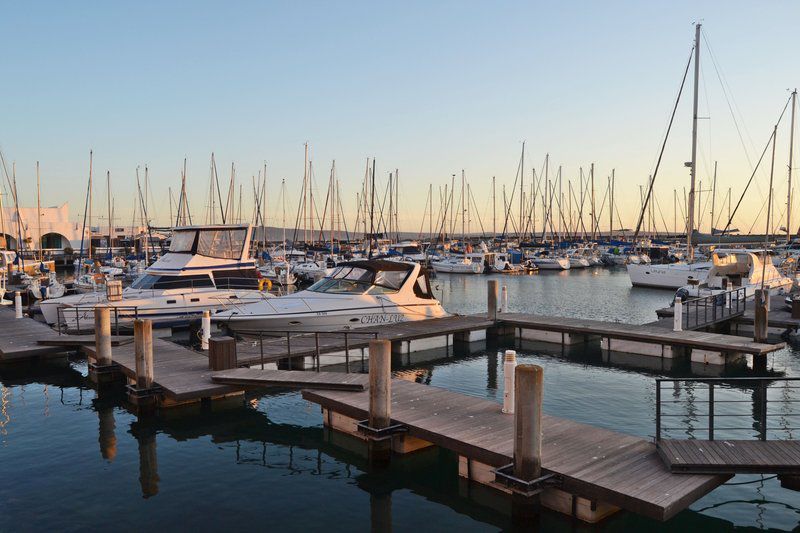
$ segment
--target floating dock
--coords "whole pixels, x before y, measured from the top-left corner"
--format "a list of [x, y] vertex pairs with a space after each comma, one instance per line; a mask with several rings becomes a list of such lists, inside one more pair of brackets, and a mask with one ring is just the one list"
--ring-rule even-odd
[[[542, 504], [570, 514], [579, 513], [582, 519], [593, 522], [600, 520], [620, 508], [659, 520], [668, 519], [727, 480], [731, 476], [673, 474], [663, 463], [654, 444], [643, 439], [555, 417], [543, 416], [542, 471], [555, 475], [560, 483], [542, 494]], [[430, 386], [394, 379], [392, 383], [391, 423], [404, 426], [409, 436], [456, 452], [460, 458], [460, 476], [503, 490], [502, 486], [494, 484], [493, 469], [513, 462], [514, 416], [501, 413], [501, 406], [494, 401], [471, 397]], [[358, 436], [356, 422], [369, 416], [369, 394], [364, 392], [315, 391], [303, 390], [303, 398], [322, 406], [325, 426]]]

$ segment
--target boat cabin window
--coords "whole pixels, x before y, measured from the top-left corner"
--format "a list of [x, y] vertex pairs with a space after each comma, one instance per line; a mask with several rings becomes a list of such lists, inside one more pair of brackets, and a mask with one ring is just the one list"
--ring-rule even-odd
[[209, 257], [227, 259], [241, 259], [247, 231], [244, 227], [235, 229], [216, 229], [200, 230], [197, 248], [197, 253]]
[[311, 286], [308, 290], [321, 293], [340, 294], [379, 294], [394, 293], [398, 291], [409, 274], [409, 270], [372, 271], [367, 269], [345, 265], [338, 268], [329, 276]]
[[131, 284], [131, 288], [144, 290], [153, 289], [158, 290], [211, 287], [214, 286], [209, 275], [171, 276], [160, 276], [148, 274], [144, 274], [138, 278]]
[[193, 249], [196, 233], [196, 231], [177, 231], [172, 234], [169, 251], [175, 253], [191, 253]]

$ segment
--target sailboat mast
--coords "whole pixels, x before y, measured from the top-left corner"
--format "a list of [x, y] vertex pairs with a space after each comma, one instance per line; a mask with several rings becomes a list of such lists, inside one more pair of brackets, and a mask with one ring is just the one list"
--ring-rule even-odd
[[694, 250], [692, 242], [692, 235], [694, 228], [695, 188], [696, 173], [697, 143], [698, 109], [699, 92], [700, 58], [700, 38], [701, 24], [696, 24], [695, 46], [694, 69], [693, 119], [690, 181], [690, 187], [688, 199], [687, 236], [687, 247], [689, 255], [689, 260], [694, 259]]
[[89, 237], [87, 257], [90, 261], [92, 258], [92, 213], [93, 191], [93, 151], [90, 149], [90, 162], [89, 175], [88, 196], [89, 194], [88, 203], [88, 215]]
[[37, 219], [38, 235], [39, 253], [39, 257], [40, 263], [43, 259], [42, 233], [41, 228], [41, 217], [40, 188], [40, 178], [39, 163], [37, 160], [36, 164], [37, 186]]
[[493, 223], [492, 228], [493, 238], [496, 237], [496, 180], [494, 175], [492, 178], [492, 207]]
[[520, 201], [519, 224], [518, 231], [520, 243], [522, 239], [521, 233], [523, 226], [523, 221], [524, 213], [523, 209], [524, 183], [524, 161], [525, 145], [525, 141], [523, 141], [522, 146], [522, 150], [520, 164]]
[[711, 212], [710, 233], [713, 235], [715, 216], [715, 207], [716, 193], [717, 171], [717, 161], [715, 161], [714, 168], [714, 172], [712, 186], [712, 201]]
[[591, 191], [591, 221], [592, 225], [591, 238], [593, 242], [596, 238], [596, 234], [595, 230], [596, 226], [596, 214], [595, 210], [596, 206], [595, 199], [594, 171], [594, 163], [591, 163], [590, 169]]
[[302, 220], [304, 228], [304, 242], [308, 243], [308, 219], [306, 218], [307, 212], [307, 201], [308, 193], [307, 191], [308, 187], [307, 183], [308, 179], [308, 141], [304, 145], [304, 164], [303, 187], [302, 196], [303, 194], [302, 209]]
[[792, 94], [792, 107], [790, 133], [790, 144], [789, 149], [788, 172], [787, 200], [786, 231], [786, 242], [789, 243], [791, 230], [791, 209], [792, 187], [792, 177], [793, 155], [795, 120], [796, 107], [797, 89], [795, 89]]
[[610, 180], [610, 200], [609, 223], [609, 241], [613, 240], [613, 224], [614, 204], [615, 182], [615, 169], [612, 169], [612, 172]]
[[112, 240], [113, 230], [111, 197], [110, 178], [110, 171], [107, 171], [107, 188], [108, 210], [108, 218], [109, 222], [108, 233], [109, 240], [108, 245], [108, 254], [110, 259], [112, 252]]

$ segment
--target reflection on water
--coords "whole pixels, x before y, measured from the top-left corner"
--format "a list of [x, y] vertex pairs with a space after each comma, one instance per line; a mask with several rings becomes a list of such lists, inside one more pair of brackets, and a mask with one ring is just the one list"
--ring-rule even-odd
[[[337, 530], [493, 530], [511, 528], [506, 499], [457, 477], [457, 458], [445, 450], [430, 448], [393, 460], [385, 469], [368, 464], [362, 442], [323, 430], [319, 408], [304, 401], [297, 392], [252, 393], [232, 401], [172, 410], [139, 420], [125, 409], [120, 391], [96, 391], [88, 387], [85, 363], [77, 361], [66, 367], [39, 366], [0, 369], [0, 499], [3, 503], [2, 529], [45, 529], [57, 524], [71, 524], [73, 529], [117, 528], [133, 515], [138, 528], [217, 529], [264, 527], [277, 530], [307, 529], [327, 525]], [[692, 376], [691, 366], [664, 366], [662, 359], [605, 354], [595, 347], [565, 347], [525, 342], [516, 344], [519, 362], [540, 364], [545, 368], [545, 409], [547, 413], [644, 437], [653, 436], [655, 420], [654, 376]], [[736, 525], [793, 529], [798, 523], [797, 494], [781, 488], [775, 479], [737, 475], [733, 485], [722, 486], [665, 525], [626, 514], [615, 515], [601, 526], [603, 530], [724, 530]], [[576, 313], [646, 322], [665, 293], [632, 291], [615, 272], [505, 277], [500, 283], [514, 283], [511, 306], [524, 311]], [[399, 357], [395, 361], [395, 376], [502, 402], [502, 346], [491, 345], [471, 353], [462, 346]], [[485, 277], [441, 277], [436, 281], [450, 310], [480, 311], [484, 301]], [[691, 436], [706, 430], [703, 386], [672, 388], [668, 397], [682, 401], [682, 431]], [[717, 399], [748, 400], [724, 405], [726, 410], [754, 421], [760, 408], [752, 390], [729, 388], [717, 391]], [[791, 428], [790, 408], [797, 391], [779, 387], [769, 391], [776, 427]], [[547, 511], [537, 525], [543, 529], [593, 529]], [[774, 356], [771, 370], [797, 376], [797, 355], [789, 349]], [[587, 298], [584, 292], [597, 285], [598, 297]], [[607, 300], [616, 294], [618, 304], [611, 306]], [[46, 508], [32, 503], [48, 500]]]

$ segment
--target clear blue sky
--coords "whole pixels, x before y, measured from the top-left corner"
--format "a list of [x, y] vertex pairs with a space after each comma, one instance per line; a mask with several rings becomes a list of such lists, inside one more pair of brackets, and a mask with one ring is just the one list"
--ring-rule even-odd
[[[319, 187], [324, 188], [331, 159], [336, 159], [349, 211], [353, 211], [366, 157], [377, 157], [379, 177], [398, 167], [402, 178], [401, 224], [417, 230], [429, 183], [437, 187], [464, 168], [486, 218], [491, 176], [511, 187], [523, 138], [528, 143], [527, 159], [540, 167], [546, 152], [570, 179], [594, 161], [599, 183], [616, 167], [618, 197], [625, 224], [633, 226], [639, 203], [638, 188], [651, 172], [693, 38], [693, 21], [700, 19], [727, 84], [750, 158], [755, 162], [792, 87], [799, 85], [796, 27], [800, 8], [797, 2], [277, 2], [7, 2], [2, 11], [0, 107], [0, 145], [8, 161], [15, 161], [23, 203], [35, 204], [35, 160], [42, 162], [43, 204], [70, 202], [74, 220], [82, 210], [90, 147], [94, 150], [96, 176], [111, 171], [117, 213], [126, 223], [133, 203], [135, 167], [149, 164], [155, 195], [157, 222], [167, 223], [167, 186], [177, 187], [183, 158], [189, 157], [190, 204], [200, 216], [207, 191], [210, 152], [214, 151], [223, 177], [233, 160], [248, 192], [251, 176], [267, 161], [273, 215], [280, 179], [286, 177], [294, 207], [302, 174], [303, 142], [310, 141]], [[714, 159], [719, 161], [720, 197], [730, 185], [737, 197], [751, 171], [711, 57], [704, 50], [701, 95], [702, 134], [699, 178], [708, 186]], [[656, 188], [668, 225], [672, 226], [672, 189], [688, 186], [688, 172], [682, 164], [690, 159], [690, 85], [678, 116]], [[777, 213], [784, 212], [789, 120], [779, 132], [776, 174]], [[769, 173], [763, 172], [737, 223], [746, 230], [761, 208]], [[104, 183], [95, 192], [105, 198]]]

